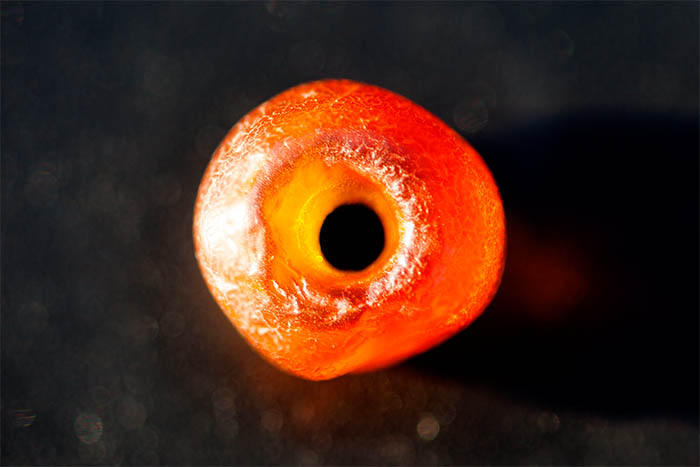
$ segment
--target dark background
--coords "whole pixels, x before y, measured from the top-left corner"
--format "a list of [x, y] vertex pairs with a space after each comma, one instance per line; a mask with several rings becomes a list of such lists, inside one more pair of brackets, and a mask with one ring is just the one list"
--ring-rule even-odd
[[[698, 428], [698, 15], [698, 3], [326, 3], [2, 3], [2, 464], [698, 464]], [[508, 259], [502, 287], [495, 301], [475, 324], [440, 347], [388, 370], [318, 383], [295, 379], [267, 365], [244, 343], [210, 297], [193, 256], [191, 225], [196, 190], [210, 155], [232, 124], [256, 105], [294, 84], [324, 77], [344, 77], [385, 86], [426, 107], [463, 134], [483, 156], [499, 184], [506, 209], [509, 233]]]

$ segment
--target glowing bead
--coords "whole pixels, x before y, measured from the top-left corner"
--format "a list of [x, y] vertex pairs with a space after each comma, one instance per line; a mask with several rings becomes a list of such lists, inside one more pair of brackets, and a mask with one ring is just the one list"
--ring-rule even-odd
[[[202, 180], [195, 210], [194, 233], [196, 252], [205, 280], [220, 307], [248, 342], [270, 361], [289, 372], [310, 379], [327, 379], [351, 372], [371, 370], [397, 362], [441, 342], [472, 322], [485, 308], [497, 290], [504, 264], [505, 227], [501, 199], [489, 170], [475, 150], [443, 122], [411, 101], [379, 87], [343, 80], [327, 80], [296, 86], [260, 105], [235, 125], [217, 149]], [[335, 267], [320, 242], [321, 230], [334, 220], [328, 216], [343, 205], [363, 206], [380, 220], [384, 247], [373, 245], [379, 255], [365, 267]]]

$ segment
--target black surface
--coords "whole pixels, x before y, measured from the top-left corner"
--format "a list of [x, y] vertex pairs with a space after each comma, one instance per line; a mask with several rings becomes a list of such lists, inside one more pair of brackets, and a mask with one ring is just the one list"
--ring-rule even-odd
[[[2, 3], [2, 464], [567, 464], [698, 465], [698, 12], [698, 3], [451, 3], [447, 4], [281, 3]], [[481, 319], [447, 343], [398, 367], [317, 384], [286, 376], [259, 359], [233, 330], [208, 293], [194, 260], [191, 236], [192, 210], [198, 184], [214, 147], [238, 118], [272, 95], [300, 82], [327, 77], [345, 77], [385, 86], [421, 104], [461, 132], [482, 155], [499, 183], [506, 209], [509, 237], [507, 266], [499, 294]]]

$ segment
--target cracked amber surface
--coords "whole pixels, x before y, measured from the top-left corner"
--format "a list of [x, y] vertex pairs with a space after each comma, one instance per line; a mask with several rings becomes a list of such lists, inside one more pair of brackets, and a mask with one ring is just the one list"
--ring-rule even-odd
[[[480, 156], [464, 139], [425, 109], [398, 95], [378, 87], [345, 80], [326, 80], [296, 86], [260, 105], [240, 120], [220, 143], [201, 182], [195, 208], [194, 235], [196, 253], [204, 278], [219, 306], [247, 341], [274, 365], [301, 377], [318, 380], [384, 367], [432, 347], [470, 324], [487, 306], [498, 288], [504, 264], [505, 230], [503, 208], [495, 181]], [[361, 204], [371, 208], [382, 222], [385, 246], [375, 261], [360, 271], [339, 270], [322, 253], [318, 235], [325, 218], [340, 205]]]

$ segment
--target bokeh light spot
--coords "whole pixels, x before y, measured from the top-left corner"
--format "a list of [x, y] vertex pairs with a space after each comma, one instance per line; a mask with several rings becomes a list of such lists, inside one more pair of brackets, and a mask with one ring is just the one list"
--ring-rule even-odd
[[102, 420], [98, 415], [86, 413], [81, 413], [76, 418], [74, 424], [74, 428], [76, 435], [81, 442], [88, 445], [93, 444], [99, 441], [103, 432], [103, 427]]
[[416, 430], [420, 438], [426, 441], [430, 441], [434, 440], [437, 436], [440, 430], [440, 426], [437, 420], [431, 415], [429, 414], [422, 417], [416, 426]]

